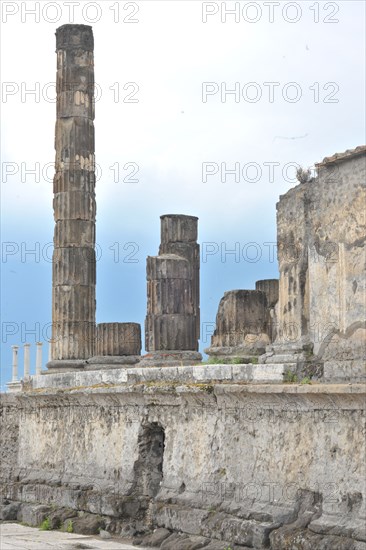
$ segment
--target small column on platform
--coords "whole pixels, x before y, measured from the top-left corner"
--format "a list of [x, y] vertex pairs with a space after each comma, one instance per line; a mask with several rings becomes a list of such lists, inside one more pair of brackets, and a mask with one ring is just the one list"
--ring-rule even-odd
[[25, 342], [24, 347], [24, 380], [28, 380], [30, 376], [30, 344]]
[[11, 393], [18, 392], [22, 390], [22, 385], [21, 381], [18, 380], [18, 354], [19, 346], [17, 345], [13, 345], [12, 348], [12, 381], [6, 384], [8, 389], [8, 392]]
[[12, 349], [12, 382], [18, 382], [18, 354], [19, 346], [13, 344]]
[[37, 342], [36, 345], [36, 375], [41, 375], [42, 367], [42, 344], [41, 342]]

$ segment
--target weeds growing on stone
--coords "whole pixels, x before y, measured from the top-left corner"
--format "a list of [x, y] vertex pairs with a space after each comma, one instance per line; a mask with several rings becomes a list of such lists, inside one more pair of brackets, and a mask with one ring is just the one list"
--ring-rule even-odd
[[47, 516], [41, 524], [39, 528], [44, 531], [51, 530], [51, 525], [50, 520]]
[[287, 370], [284, 374], [283, 381], [286, 383], [294, 383], [298, 382], [298, 378], [296, 374], [289, 370]]
[[71, 533], [73, 533], [73, 524], [72, 520], [69, 520], [67, 524], [66, 531], [66, 532]]

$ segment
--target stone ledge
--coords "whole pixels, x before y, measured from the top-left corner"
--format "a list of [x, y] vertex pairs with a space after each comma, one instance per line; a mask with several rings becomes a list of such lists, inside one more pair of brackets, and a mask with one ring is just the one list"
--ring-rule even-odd
[[15, 382], [10, 382], [6, 384], [8, 393], [17, 393], [22, 391], [23, 390], [23, 386], [22, 381], [13, 381]]
[[324, 514], [309, 524], [309, 529], [315, 533], [319, 534], [328, 535], [343, 536], [345, 535], [351, 538], [366, 542], [366, 528], [365, 517], [354, 517], [345, 515], [341, 517], [335, 514], [331, 516]]
[[95, 371], [73, 372], [50, 374], [46, 376], [32, 376], [32, 388], [27, 389], [27, 394], [45, 392], [52, 394], [64, 390], [83, 392], [106, 393], [129, 393], [136, 390], [139, 385], [142, 389], [147, 383], [152, 391], [153, 387], [157, 389], [169, 388], [174, 385], [178, 393], [184, 393], [192, 391], [192, 384], [199, 389], [202, 386], [209, 386], [218, 395], [224, 393], [237, 393], [239, 388], [241, 393], [309, 395], [314, 394], [357, 394], [362, 395], [366, 394], [366, 384], [360, 383], [315, 383], [309, 384], [285, 383], [281, 381], [261, 380], [259, 376], [255, 379], [250, 379], [243, 372], [240, 377], [240, 365], [213, 365], [198, 367], [194, 366], [186, 367], [117, 368]]
[[114, 369], [103, 368], [103, 369], [61, 372], [51, 373], [44, 375], [32, 377], [33, 390], [42, 389], [58, 389], [76, 387], [88, 387], [100, 384], [116, 385], [146, 382], [172, 382], [179, 384], [199, 382], [204, 383], [220, 382], [269, 383], [283, 383], [284, 365], [254, 365], [250, 364], [244, 365], [216, 365], [183, 366], [145, 367], [140, 366], [129, 368], [124, 368], [114, 365]]

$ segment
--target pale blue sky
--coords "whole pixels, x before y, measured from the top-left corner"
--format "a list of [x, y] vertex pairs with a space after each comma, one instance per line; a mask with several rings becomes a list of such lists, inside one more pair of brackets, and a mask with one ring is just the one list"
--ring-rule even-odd
[[[253, 288], [257, 279], [277, 277], [277, 262], [271, 261], [268, 244], [275, 242], [275, 206], [279, 196], [295, 185], [293, 165], [286, 170], [287, 162], [310, 166], [325, 156], [365, 143], [364, 108], [365, 86], [365, 6], [362, 1], [314, 2], [239, 2], [240, 13], [222, 22], [221, 2], [144, 0], [137, 2], [119, 2], [119, 15], [115, 2], [76, 2], [74, 23], [92, 24], [95, 41], [95, 77], [100, 96], [96, 104], [96, 160], [100, 170], [97, 185], [97, 243], [100, 257], [97, 270], [97, 321], [134, 321], [143, 324], [146, 311], [145, 258], [158, 252], [161, 213], [179, 213], [199, 216], [199, 240], [203, 249], [216, 252], [201, 263], [201, 306], [203, 329], [206, 339], [201, 348], [207, 347], [220, 298], [227, 289]], [[2, 2], [2, 244], [2, 329], [1, 362], [2, 386], [11, 376], [11, 344], [32, 343], [32, 372], [35, 367], [35, 341], [47, 336], [47, 327], [51, 320], [51, 247], [53, 235], [52, 191], [55, 109], [53, 85], [56, 71], [55, 28], [72, 20], [64, 2], [55, 2], [44, 12], [45, 2]], [[219, 168], [223, 162], [229, 170], [240, 164], [240, 181], [228, 174], [225, 183]], [[219, 172], [202, 181], [202, 164], [206, 162]], [[137, 182], [122, 181], [138, 165]], [[254, 263], [255, 248], [246, 246], [253, 241], [261, 248], [261, 257]], [[237, 242], [241, 257], [220, 254], [235, 247]], [[26, 10], [39, 5], [39, 22]], [[202, 100], [202, 83], [215, 93]], [[220, 97], [225, 88], [239, 90], [239, 98], [232, 94]], [[122, 101], [139, 87], [132, 104]], [[257, 102], [252, 102], [255, 93], [263, 94]], [[226, 2], [227, 9], [235, 8], [235, 2]], [[203, 14], [217, 11], [202, 22]], [[129, 18], [139, 20], [135, 24], [122, 21]], [[298, 102], [291, 101], [297, 93], [302, 95]], [[40, 328], [40, 335], [25, 332]], [[37, 176], [25, 173], [36, 168]], [[20, 372], [24, 357], [20, 351]], [[36, 96], [26, 92], [35, 88]], [[204, 243], [218, 243], [209, 248]], [[35, 255], [25, 253], [35, 248]], [[273, 89], [273, 102], [268, 94]]]

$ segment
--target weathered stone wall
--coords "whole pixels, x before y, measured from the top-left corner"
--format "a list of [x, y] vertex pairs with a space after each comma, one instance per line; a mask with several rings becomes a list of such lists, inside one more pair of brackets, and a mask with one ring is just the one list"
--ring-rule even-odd
[[19, 403], [14, 395], [7, 394], [1, 394], [0, 415], [0, 432], [1, 436], [0, 455], [0, 478], [2, 485], [10, 479], [14, 479], [15, 478], [18, 466], [19, 426]]
[[295, 536], [312, 541], [315, 548], [361, 549], [366, 537], [364, 531], [365, 473], [364, 454], [365, 393], [358, 385], [325, 386], [263, 385], [160, 382], [156, 384], [112, 385], [57, 392], [37, 390], [17, 397], [21, 409], [17, 476], [10, 474], [4, 488], [6, 496], [12, 500], [68, 507], [107, 516], [117, 525], [161, 527], [197, 536], [252, 548], [288, 549]]
[[366, 257], [365, 244], [366, 224], [365, 215], [366, 193], [366, 161], [365, 150], [359, 149], [351, 153], [333, 157], [318, 165], [318, 177], [305, 184], [300, 184], [281, 197], [277, 206], [278, 252], [280, 279], [278, 314], [279, 343], [292, 345], [312, 344], [315, 353], [327, 362], [336, 358], [350, 361], [350, 367], [354, 366], [351, 361], [365, 359], [366, 334], [365, 318], [366, 291], [364, 270]]

